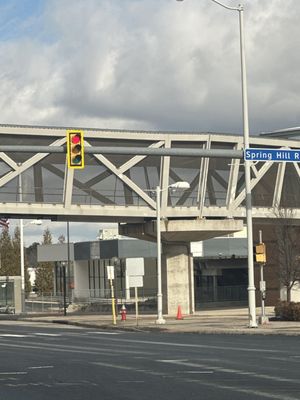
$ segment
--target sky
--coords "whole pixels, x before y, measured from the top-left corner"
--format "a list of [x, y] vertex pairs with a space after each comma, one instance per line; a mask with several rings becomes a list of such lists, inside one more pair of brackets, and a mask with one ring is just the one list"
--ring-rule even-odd
[[[187, 0], [179, 2], [174, 0], [0, 0], [0, 91], [1, 123], [108, 128], [242, 133], [241, 86], [238, 12], [227, 10], [210, 0]], [[300, 81], [299, 77], [300, 51], [300, 0], [244, 0], [245, 34], [250, 133], [255, 134], [299, 125]], [[228, 6], [236, 6], [239, 0], [223, 0]], [[65, 227], [61, 224], [54, 228], [57, 232]], [[91, 231], [94, 237], [98, 226]], [[30, 230], [43, 228], [30, 226]]]
[[[33, 220], [23, 220], [23, 232], [24, 244], [26, 247], [35, 242], [39, 243], [43, 243], [43, 235], [46, 229], [50, 230], [52, 237], [52, 243], [58, 243], [58, 239], [62, 234], [65, 238], [65, 242], [67, 242], [67, 222], [54, 222], [46, 220], [41, 220], [42, 224], [38, 225], [30, 223], [37, 220], [31, 219]], [[107, 230], [108, 229], [117, 227], [117, 224], [101, 223], [89, 223], [69, 222], [69, 238], [70, 242], [96, 241], [99, 236], [99, 230], [103, 229]], [[10, 220], [10, 234], [13, 235], [15, 229], [19, 224], [19, 220]]]

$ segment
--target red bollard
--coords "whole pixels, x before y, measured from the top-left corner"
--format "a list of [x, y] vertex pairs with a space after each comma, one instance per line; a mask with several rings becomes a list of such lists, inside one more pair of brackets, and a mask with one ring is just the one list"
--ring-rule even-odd
[[123, 303], [121, 310], [121, 321], [126, 321], [127, 312], [126, 311], [125, 305]]

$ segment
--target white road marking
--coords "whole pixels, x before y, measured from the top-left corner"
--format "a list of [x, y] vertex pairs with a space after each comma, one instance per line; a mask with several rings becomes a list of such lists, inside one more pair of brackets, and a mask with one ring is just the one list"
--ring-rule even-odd
[[[84, 384], [86, 384], [80, 381], [78, 382], [57, 382], [48, 384], [43, 382], [38, 382], [20, 383], [16, 383], [14, 384], [10, 383], [4, 384], [5, 386], [10, 387], [16, 387], [14, 388], [23, 387], [32, 387], [30, 386], [37, 387], [44, 387], [49, 388], [59, 386], [81, 386]], [[95, 385], [91, 384], [94, 386], [97, 386]]]
[[182, 374], [180, 373], [191, 374], [212, 374], [215, 372], [213, 371], [177, 371], [177, 373]]
[[121, 333], [117, 332], [112, 332], [100, 331], [96, 331], [94, 332], [87, 332], [88, 334], [103, 335], [118, 335]]
[[31, 366], [33, 367], [29, 367], [27, 368], [32, 370], [35, 369], [45, 369], [54, 368], [54, 366]]
[[[300, 358], [297, 356], [289, 356], [287, 357], [265, 357], [266, 359], [280, 361], [287, 362], [300, 363], [300, 360], [296, 358]], [[292, 359], [295, 358], [297, 359]]]
[[[25, 338], [37, 336], [46, 337], [56, 337], [69, 336], [70, 334], [69, 332], [63, 333], [52, 333], [36, 332], [32, 332], [34, 333], [22, 334], [0, 334], [0, 338], [2, 337], [21, 338]], [[95, 335], [118, 335], [121, 333], [115, 332], [86, 332], [90, 335], [94, 334]], [[82, 336], [82, 333], [72, 333], [72, 335], [81, 336]]]
[[38, 333], [34, 333], [34, 335], [41, 336], [57, 337], [63, 336], [62, 335], [62, 334], [46, 333], [42, 333], [36, 332]]
[[88, 346], [83, 347], [79, 347], [63, 345], [43, 343], [37, 342], [32, 342], [29, 344], [14, 344], [5, 342], [0, 342], [0, 346], [7, 348], [9, 347], [13, 348], [28, 349], [40, 349], [45, 351], [58, 352], [64, 352], [84, 354], [91, 354], [95, 355], [100, 354], [110, 355], [110, 357], [119, 357], [120, 354], [131, 354], [129, 355], [135, 354], [152, 355], [152, 353], [143, 351], [134, 351], [130, 349], [126, 350], [114, 349], [100, 349]]
[[28, 335], [18, 334], [0, 334], [0, 337], [10, 337], [23, 338], [28, 337]]
[[106, 367], [111, 368], [126, 370], [138, 372], [142, 373], [146, 373], [148, 375], [152, 375], [162, 377], [168, 377], [170, 376], [166, 374], [162, 374], [162, 373], [163, 372], [150, 370], [138, 369], [134, 367], [127, 366], [118, 364], [119, 365], [103, 362], [90, 362], [90, 364], [102, 366]]
[[160, 341], [152, 341], [142, 340], [126, 339], [119, 338], [117, 339], [111, 339], [109, 340], [114, 341], [132, 343], [136, 343], [154, 345], [158, 345], [174, 347], [193, 348], [215, 349], [219, 350], [238, 351], [248, 352], [269, 353], [279, 353], [286, 354], [286, 351], [282, 350], [278, 350], [274, 349], [274, 350], [262, 348], [254, 348], [232, 347], [213, 345], [188, 344], [180, 343], [176, 343]]
[[[136, 371], [136, 368], [122, 365], [118, 364], [119, 365], [109, 363], [101, 362], [91, 362], [91, 364], [96, 365], [112, 368], [127, 370], [132, 370]], [[142, 370], [140, 370], [140, 372], [145, 372]]]
[[0, 378], [0, 382], [5, 381], [3, 382], [12, 381], [16, 381], [17, 379], [18, 378], [10, 377], [4, 376], [6, 377]]
[[227, 390], [239, 393], [244, 393], [249, 395], [256, 396], [256, 398], [263, 398], [261, 397], [277, 400], [299, 400], [299, 397], [293, 397], [282, 394], [282, 393], [277, 395], [277, 394], [268, 393], [263, 391], [252, 389], [245, 389], [233, 386], [219, 384], [215, 381], [210, 383], [206, 381], [188, 379], [187, 382], [194, 383], [214, 388], [214, 389], [218, 389]]
[[[240, 387], [218, 384], [214, 378], [213, 382], [207, 382], [207, 380], [196, 379], [191, 379], [183, 378], [183, 381], [197, 384], [215, 388], [215, 389], [228, 390], [233, 392], [249, 394], [250, 395], [254, 395], [258, 398], [265, 398], [277, 400], [299, 400], [299, 397], [293, 397], [282, 394], [274, 394], [258, 390], [252, 389], [244, 389]], [[118, 364], [118, 365], [102, 362], [93, 362], [92, 365], [98, 365], [111, 368], [127, 370], [146, 373], [152, 375], [156, 375], [162, 377], [161, 371], [154, 374], [154, 371], [146, 370], [139, 370], [132, 367], [127, 366]], [[178, 376], [166, 375], [162, 376], [175, 379], [178, 379]]]
[[0, 375], [23, 375], [27, 374], [27, 372], [0, 372]]
[[208, 364], [203, 364], [183, 361], [177, 360], [155, 360], [158, 362], [166, 363], [185, 366], [199, 368], [203, 368], [211, 370], [217, 372], [222, 372], [252, 377], [275, 381], [286, 382], [290, 382], [299, 384], [299, 379], [286, 378], [279, 376], [274, 376], [265, 374], [261, 374], [249, 371], [246, 371], [234, 369], [215, 366], [212, 366]]

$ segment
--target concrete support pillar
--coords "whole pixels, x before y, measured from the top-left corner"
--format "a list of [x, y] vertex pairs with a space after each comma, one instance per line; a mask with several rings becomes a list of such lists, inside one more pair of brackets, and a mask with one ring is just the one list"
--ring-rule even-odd
[[175, 245], [168, 244], [163, 246], [162, 265], [162, 281], [163, 303], [163, 314], [168, 315], [176, 315], [179, 304], [181, 307], [182, 314], [192, 314], [194, 311], [194, 290], [193, 267], [193, 259], [190, 253], [189, 244]]
[[14, 284], [14, 302], [15, 312], [16, 314], [20, 314], [22, 311], [22, 302], [21, 283], [21, 277], [17, 276], [13, 276], [15, 277], [10, 277], [10, 281], [13, 280]]
[[[165, 218], [169, 208], [162, 202], [164, 206], [164, 210], [160, 228], [162, 247], [162, 283], [163, 305], [163, 314], [168, 315], [176, 315], [179, 304], [183, 313], [188, 314], [194, 313], [194, 282], [193, 261], [189, 247], [191, 242], [206, 240], [215, 237], [243, 230], [243, 221], [230, 219], [216, 220], [205, 219], [183, 220], [170, 220]], [[156, 221], [149, 221], [140, 224], [136, 223], [119, 225], [119, 234], [139, 239], [157, 242], [157, 230]]]

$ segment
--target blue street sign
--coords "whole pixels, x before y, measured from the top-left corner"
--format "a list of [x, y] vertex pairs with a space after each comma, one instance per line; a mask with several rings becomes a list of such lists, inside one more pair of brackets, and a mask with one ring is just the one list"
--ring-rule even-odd
[[253, 148], [248, 148], [250, 149], [245, 149], [244, 154], [244, 159], [254, 161], [264, 161], [285, 162], [300, 162], [300, 150], [280, 149]]

